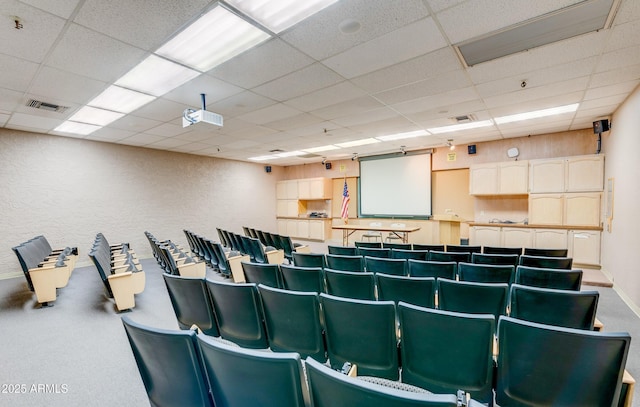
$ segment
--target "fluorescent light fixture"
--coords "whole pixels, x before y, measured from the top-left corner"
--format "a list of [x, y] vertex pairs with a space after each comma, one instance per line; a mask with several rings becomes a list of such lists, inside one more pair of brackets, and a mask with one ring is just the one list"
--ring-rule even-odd
[[301, 151], [288, 151], [290, 152], [286, 152], [275, 154], [276, 157], [280, 158], [296, 156], [300, 156], [306, 154], [305, 152]]
[[375, 138], [382, 141], [391, 141], [409, 138], [419, 137], [422, 136], [429, 135], [430, 133], [424, 130], [419, 130], [417, 131], [407, 132], [381, 136]]
[[156, 97], [112, 85], [91, 101], [87, 105], [123, 113], [129, 113], [154, 100]]
[[115, 82], [116, 85], [156, 96], [160, 96], [174, 89], [201, 74], [194, 70], [190, 69], [154, 55], [151, 55]]
[[292, 26], [318, 12], [336, 2], [338, 0], [235, 0], [227, 0], [227, 2], [263, 25], [273, 32], [278, 33]]
[[327, 151], [336, 150], [340, 148], [340, 147], [333, 145], [328, 145], [324, 146], [316, 147], [304, 149], [303, 151], [307, 153], [314, 153]]
[[545, 109], [517, 114], [499, 117], [494, 120], [498, 124], [502, 124], [544, 117], [565, 113], [575, 112], [579, 106], [579, 102], [574, 104], [567, 105], [546, 109]]
[[204, 72], [209, 70], [271, 37], [269, 34], [246, 21], [221, 6], [217, 6], [205, 14], [157, 50], [156, 54], [160, 55]]
[[85, 106], [80, 109], [72, 116], [68, 119], [71, 121], [103, 126], [107, 125], [112, 122], [124, 116], [124, 113], [115, 112], [107, 110], [95, 108], [89, 106]]
[[94, 125], [69, 121], [65, 121], [53, 130], [57, 132], [76, 134], [83, 135], [88, 135], [97, 130], [103, 127], [101, 126]]
[[426, 129], [433, 134], [438, 134], [458, 131], [478, 128], [492, 126], [494, 122], [491, 120], [480, 121], [460, 124], [446, 126]]
[[262, 155], [264, 156], [259, 156], [251, 157], [247, 158], [250, 160], [257, 161], [266, 161], [279, 158], [275, 155]]
[[350, 142], [338, 143], [336, 145], [342, 148], [354, 147], [357, 146], [379, 143], [381, 141], [374, 138], [366, 138], [368, 139], [363, 139], [351, 141]]

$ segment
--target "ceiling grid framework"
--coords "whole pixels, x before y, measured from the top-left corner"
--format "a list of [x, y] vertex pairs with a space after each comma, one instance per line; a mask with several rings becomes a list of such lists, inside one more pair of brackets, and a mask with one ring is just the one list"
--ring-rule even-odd
[[[604, 0], [568, 0], [535, 2], [521, 0], [341, 0], [266, 40], [88, 135], [63, 134], [54, 130], [193, 21], [216, 5], [217, 1], [201, 0], [131, 2], [127, 0], [69, 0], [50, 2], [35, 0], [7, 0], [0, 3], [0, 117], [0, 126], [13, 129], [245, 161], [277, 149], [288, 152], [452, 125], [456, 116], [473, 115], [480, 121], [525, 112], [579, 103], [577, 111], [550, 117], [440, 134], [433, 134], [315, 153], [316, 157], [305, 158], [297, 156], [269, 159], [269, 165], [290, 165], [322, 161], [322, 156], [333, 157], [389, 153], [400, 150], [441, 147], [450, 139], [459, 144], [589, 128], [596, 119], [608, 117], [640, 83], [640, 7], [635, 0], [620, 0], [611, 27], [466, 67], [459, 58], [454, 46], [583, 3]], [[220, 128], [201, 123], [182, 129], [181, 119], [184, 108], [200, 108], [200, 93], [206, 93], [207, 109], [224, 116], [224, 126]], [[29, 98], [70, 108], [60, 113], [25, 106]], [[339, 29], [347, 19], [359, 24], [359, 29], [349, 33]], [[15, 30], [14, 16], [19, 16], [24, 28]]]

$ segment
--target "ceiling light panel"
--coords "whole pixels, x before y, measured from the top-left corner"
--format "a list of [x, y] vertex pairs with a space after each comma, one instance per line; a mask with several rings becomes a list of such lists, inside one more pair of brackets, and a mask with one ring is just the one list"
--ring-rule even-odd
[[84, 123], [96, 125], [100, 126], [104, 126], [124, 116], [124, 113], [115, 112], [107, 110], [92, 107], [88, 106], [85, 106], [80, 109], [72, 116], [68, 119], [71, 121]]
[[309, 153], [314, 153], [327, 151], [336, 150], [340, 148], [340, 147], [333, 145], [325, 145], [327, 146], [322, 146], [310, 148], [306, 148], [302, 150], [306, 152]]
[[434, 134], [439, 134], [458, 131], [466, 130], [485, 127], [492, 126], [494, 122], [491, 120], [486, 120], [482, 121], [468, 123], [446, 126], [426, 129], [431, 133]]
[[298, 0], [227, 0], [227, 2], [269, 29], [275, 33], [279, 33], [318, 12], [336, 2], [338, 0], [306, 0], [302, 1]]
[[153, 96], [112, 85], [87, 104], [91, 106], [110, 110], [123, 113], [129, 113], [152, 101], [157, 98]]
[[381, 136], [375, 138], [382, 141], [391, 141], [403, 139], [412, 138], [429, 135], [430, 133], [424, 130], [419, 130], [417, 131], [407, 132]]
[[269, 34], [246, 21], [221, 6], [217, 6], [201, 17], [157, 50], [155, 53], [203, 72], [207, 71], [220, 64], [270, 38]]
[[197, 71], [190, 69], [154, 55], [151, 55], [144, 60], [118, 80], [115, 84], [119, 86], [156, 96], [161, 96], [194, 78], [201, 74]]
[[495, 122], [498, 124], [502, 124], [544, 117], [560, 114], [574, 112], [576, 111], [579, 105], [578, 103], [551, 108], [539, 110], [517, 114], [499, 117], [495, 118]]
[[69, 121], [65, 121], [60, 125], [53, 130], [56, 132], [68, 133], [72, 134], [87, 135], [92, 133], [97, 130], [103, 128], [100, 126]]
[[351, 147], [366, 145], [375, 143], [379, 143], [381, 141], [374, 138], [366, 138], [368, 139], [363, 139], [357, 140], [341, 143], [336, 143], [336, 145], [342, 148], [346, 148]]

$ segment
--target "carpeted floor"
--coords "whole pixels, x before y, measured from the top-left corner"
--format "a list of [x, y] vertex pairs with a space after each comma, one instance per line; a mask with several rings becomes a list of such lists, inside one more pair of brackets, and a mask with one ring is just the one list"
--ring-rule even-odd
[[[23, 278], [0, 279], [0, 406], [126, 406], [130, 407], [150, 406], [118, 314], [112, 301], [104, 297], [102, 284], [95, 267], [84, 267], [75, 270], [67, 287], [60, 289], [54, 307], [39, 309]], [[145, 292], [136, 296], [136, 308], [126, 314], [138, 322], [160, 328], [179, 329], [159, 268], [153, 259], [141, 260], [147, 278]], [[640, 320], [620, 298], [612, 288], [584, 286], [584, 289], [596, 289], [601, 293], [597, 317], [604, 323], [605, 331], [628, 331], [633, 337], [627, 368], [636, 379], [640, 377]], [[636, 397], [634, 406], [640, 406], [640, 397]], [[212, 272], [208, 272], [211, 278], [220, 278]]]

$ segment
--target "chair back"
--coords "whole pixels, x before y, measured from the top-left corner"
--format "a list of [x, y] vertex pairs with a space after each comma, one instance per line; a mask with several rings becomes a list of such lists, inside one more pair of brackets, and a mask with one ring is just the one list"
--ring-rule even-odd
[[505, 315], [508, 298], [509, 285], [505, 283], [483, 283], [459, 281], [443, 279], [438, 279], [437, 283], [438, 297], [438, 309], [456, 312], [479, 314], [493, 314], [496, 319], [501, 315]]
[[514, 281], [515, 273], [515, 266], [511, 265], [496, 265], [486, 264], [464, 263], [458, 263], [458, 272], [459, 280], [464, 281], [469, 281], [485, 283], [506, 283], [510, 284]]
[[310, 357], [323, 363], [327, 359], [320, 313], [319, 298], [317, 293], [289, 291], [258, 285], [269, 343], [270, 350], [277, 352], [298, 352], [303, 358]]
[[337, 246], [329, 245], [327, 246], [328, 252], [329, 254], [336, 255], [341, 255], [356, 256], [357, 254], [357, 247], [341, 246]]
[[361, 247], [357, 249], [358, 255], [365, 257], [364, 256], [380, 258], [389, 258], [391, 255], [391, 249], [385, 248], [371, 248]]
[[432, 261], [449, 262], [453, 261], [456, 262], [469, 262], [471, 257], [470, 252], [450, 252], [430, 251], [429, 253], [428, 260]]
[[572, 268], [572, 258], [564, 257], [546, 257], [540, 256], [522, 255], [519, 259], [519, 265], [531, 267], [546, 268], [559, 269], [563, 269], [568, 270]]
[[446, 247], [446, 252], [470, 253], [481, 253], [482, 251], [482, 247], [480, 246], [458, 245], [451, 245], [447, 244]]
[[524, 249], [520, 247], [509, 247], [487, 246], [483, 246], [482, 253], [486, 254], [490, 254], [517, 255], [521, 255]]
[[365, 269], [367, 272], [371, 272], [375, 273], [379, 272], [383, 273], [388, 274], [403, 276], [407, 275], [407, 261], [404, 259], [396, 259], [384, 258], [370, 257], [366, 256], [365, 259]]
[[409, 243], [395, 243], [385, 242], [383, 247], [386, 248], [394, 250], [395, 249], [408, 250], [412, 250], [412, 245]]
[[129, 343], [150, 402], [154, 406], [163, 407], [200, 406], [213, 406], [206, 380], [199, 349], [196, 343], [196, 335], [194, 331], [175, 331], [159, 329], [145, 326], [133, 321], [129, 316], [122, 316], [122, 321]]
[[163, 277], [169, 294], [170, 300], [176, 316], [180, 329], [186, 330], [195, 325], [204, 333], [211, 336], [219, 336], [219, 332], [211, 304], [208, 291], [204, 279], [199, 278], [183, 277], [171, 275], [163, 273]]
[[456, 396], [452, 394], [446, 395], [440, 395], [425, 393], [414, 393], [383, 386], [348, 376], [333, 370], [311, 359], [307, 359], [306, 368], [313, 407], [370, 407], [374, 406], [395, 407], [454, 407], [458, 406]]
[[581, 288], [581, 283], [583, 274], [583, 270], [571, 270], [551, 269], [531, 267], [519, 266], [516, 269], [515, 283], [523, 285], [547, 288], [569, 290], [579, 291]]
[[398, 381], [399, 375], [398, 346], [396, 334], [396, 317], [395, 304], [391, 301], [369, 301], [341, 298], [321, 293], [320, 299], [325, 319], [328, 355], [332, 368], [341, 368], [346, 361], [357, 365], [359, 375], [369, 375]]
[[298, 267], [318, 267], [322, 268], [326, 267], [326, 262], [325, 255], [321, 253], [303, 253], [293, 252], [293, 264]]
[[436, 245], [426, 244], [415, 244], [415, 242], [412, 246], [413, 250], [418, 250], [437, 251], [444, 252], [445, 250], [445, 245], [435, 244]]
[[241, 262], [242, 267], [246, 282], [248, 283], [263, 284], [271, 287], [278, 288], [282, 287], [279, 264], [266, 264], [250, 262]]
[[355, 256], [337, 255], [328, 254], [326, 257], [327, 264], [327, 268], [336, 270], [360, 272], [364, 271], [364, 260], [363, 256], [357, 255]]
[[515, 254], [494, 254], [472, 253], [471, 262], [478, 264], [508, 265], [517, 266], [519, 259], [519, 255]]
[[355, 241], [354, 244], [356, 248], [382, 248], [382, 242], [377, 242], [359, 241]]
[[491, 402], [494, 371], [493, 354], [494, 336], [496, 332], [496, 322], [493, 315], [458, 313], [424, 308], [400, 302], [398, 306], [398, 312], [402, 342], [401, 353], [403, 364], [402, 374], [404, 383], [408, 383], [436, 393], [455, 393], [460, 389], [471, 394], [471, 397], [482, 402]]
[[628, 333], [606, 333], [558, 327], [519, 320], [511, 317], [501, 317], [498, 324], [499, 351], [497, 364], [496, 401], [499, 405], [519, 406], [544, 405], [599, 406], [616, 406], [620, 395], [623, 374], [631, 338]]
[[216, 406], [250, 406], [273, 407], [289, 406], [294, 407], [305, 407], [309, 405], [309, 399], [299, 354], [293, 353], [276, 353], [260, 351], [231, 346], [216, 341], [203, 335], [198, 335], [198, 342], [212, 395]]
[[375, 301], [375, 282], [374, 273], [364, 272], [352, 272], [328, 269], [324, 269], [324, 273], [326, 286], [326, 293], [340, 297]]
[[593, 330], [599, 296], [599, 291], [569, 291], [525, 286], [513, 284], [510, 291], [510, 316], [523, 320], [545, 324], [570, 328]]
[[212, 247], [215, 254], [217, 258], [218, 264], [218, 269], [222, 275], [227, 276], [231, 276], [231, 269], [229, 263], [225, 254], [224, 249], [221, 243], [213, 243]]
[[568, 249], [555, 249], [533, 248], [524, 248], [524, 255], [544, 257], [567, 257], [568, 253]]
[[400, 249], [392, 248], [391, 253], [391, 258], [406, 259], [410, 259], [426, 261], [427, 260], [428, 252], [427, 250], [422, 250]]
[[409, 259], [408, 262], [408, 268], [409, 276], [414, 277], [431, 277], [438, 278], [455, 279], [457, 271], [457, 262], [446, 262], [424, 261]]
[[210, 294], [221, 337], [244, 347], [264, 349], [268, 347], [266, 332], [264, 325], [262, 312], [256, 284], [250, 283], [229, 283], [214, 281], [207, 279], [206, 283]]
[[400, 301], [419, 306], [431, 308], [435, 308], [435, 298], [436, 280], [432, 277], [411, 277], [383, 274], [385, 273], [377, 273], [375, 274], [378, 297], [378, 300], [385, 301], [393, 301], [397, 304]]
[[322, 267], [301, 267], [286, 265], [284, 264], [280, 266], [283, 286], [286, 289], [295, 291], [312, 292], [320, 293], [325, 292], [324, 276]]

